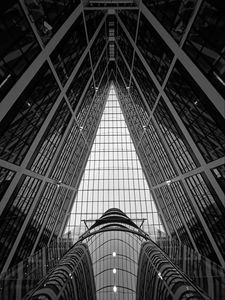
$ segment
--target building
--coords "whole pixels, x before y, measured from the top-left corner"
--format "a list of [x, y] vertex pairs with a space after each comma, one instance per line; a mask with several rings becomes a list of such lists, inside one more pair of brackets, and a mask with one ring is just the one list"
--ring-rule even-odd
[[74, 199], [97, 131], [111, 83], [114, 87], [139, 159], [167, 236], [177, 240], [224, 267], [225, 263], [225, 196], [225, 161], [224, 102], [225, 88], [224, 67], [225, 63], [223, 31], [225, 27], [224, 5], [219, 1], [204, 0], [188, 1], [119, 1], [82, 0], [60, 1], [11, 0], [1, 5], [1, 39], [0, 56], [1, 83], [0, 124], [0, 267], [3, 272], [63, 234]]

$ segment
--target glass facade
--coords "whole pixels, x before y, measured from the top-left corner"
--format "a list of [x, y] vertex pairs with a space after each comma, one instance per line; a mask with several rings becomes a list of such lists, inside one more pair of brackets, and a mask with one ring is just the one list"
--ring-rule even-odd
[[85, 222], [91, 222], [96, 219], [106, 211], [111, 208], [118, 208], [124, 211], [129, 217], [142, 223], [153, 239], [156, 239], [159, 231], [165, 232], [164, 230], [151, 194], [136, 153], [116, 95], [114, 86], [111, 86], [103, 114], [99, 126], [81, 182], [75, 198], [72, 210], [68, 217], [69, 219], [64, 233], [75, 239], [80, 235], [85, 228]]
[[22, 8], [20, 3], [17, 1], [13, 1], [1, 5], [0, 20], [0, 26], [1, 30], [0, 37], [0, 67], [1, 65], [0, 74], [0, 102], [13, 85], [20, 77], [23, 73], [29, 66], [36, 57], [40, 51], [40, 47], [37, 42], [31, 28], [30, 27], [25, 14]]
[[76, 239], [86, 226], [84, 220], [95, 220], [109, 208], [119, 207], [154, 237], [162, 233], [225, 267], [224, 236], [225, 197], [224, 153], [225, 149], [224, 112], [224, 5], [221, 1], [188, 1], [142, 0], [137, 6], [137, 1], [85, 1], [71, 0], [59, 1], [12, 0], [0, 3], [0, 195], [0, 271], [5, 271], [16, 263], [53, 242], [67, 232], [67, 237]]

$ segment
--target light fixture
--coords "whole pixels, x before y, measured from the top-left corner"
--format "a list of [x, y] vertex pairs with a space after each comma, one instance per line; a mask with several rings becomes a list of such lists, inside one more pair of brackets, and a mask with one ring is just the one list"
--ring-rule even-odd
[[113, 252], [112, 255], [113, 256], [115, 257], [116, 256], [116, 252]]
[[160, 273], [159, 271], [158, 276], [162, 281], [163, 279], [163, 278], [161, 274], [161, 271]]
[[116, 274], [117, 271], [115, 267], [113, 270], [114, 275], [115, 274]]
[[113, 286], [113, 292], [117, 293], [115, 292], [117, 292], [117, 287], [115, 286]]
[[170, 185], [172, 181], [173, 180], [167, 180], [166, 183], [168, 185]]

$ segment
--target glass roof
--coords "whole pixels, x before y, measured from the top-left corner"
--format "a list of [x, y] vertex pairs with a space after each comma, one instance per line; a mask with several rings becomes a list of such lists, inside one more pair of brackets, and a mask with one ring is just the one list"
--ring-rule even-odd
[[115, 91], [114, 85], [111, 84], [107, 101], [101, 120], [80, 185], [73, 204], [64, 233], [70, 237], [75, 241], [79, 235], [83, 233], [98, 218], [107, 210], [111, 208], [119, 208], [124, 212], [138, 225], [142, 224], [142, 228], [148, 232], [154, 240], [159, 231], [164, 232], [164, 230], [146, 180], [131, 138], [118, 100]]

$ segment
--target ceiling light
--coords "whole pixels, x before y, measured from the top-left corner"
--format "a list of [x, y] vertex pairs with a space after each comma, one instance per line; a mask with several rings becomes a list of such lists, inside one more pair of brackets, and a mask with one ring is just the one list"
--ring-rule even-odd
[[115, 274], [116, 274], [117, 271], [115, 267], [113, 270], [114, 275]]
[[116, 256], [116, 252], [113, 252], [112, 255], [113, 256], [115, 257]]
[[113, 292], [117, 293], [115, 292], [117, 292], [117, 287], [115, 286], [113, 286]]

